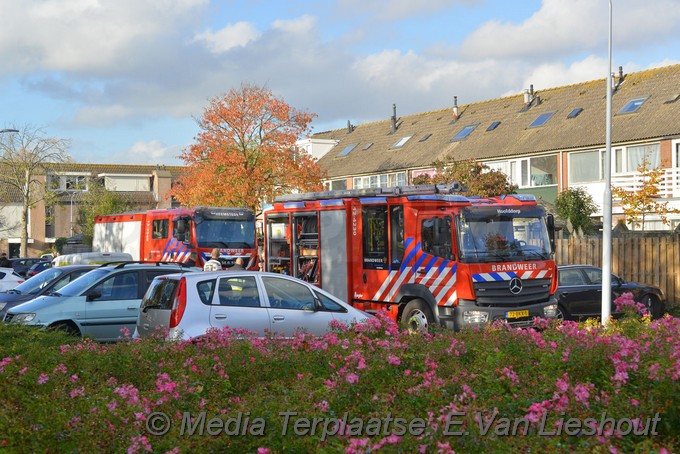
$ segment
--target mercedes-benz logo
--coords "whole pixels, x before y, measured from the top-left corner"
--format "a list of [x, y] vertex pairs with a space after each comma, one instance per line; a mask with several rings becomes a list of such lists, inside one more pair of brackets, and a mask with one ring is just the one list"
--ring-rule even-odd
[[522, 290], [523, 289], [523, 285], [521, 279], [517, 277], [510, 279], [509, 285], [509, 289], [511, 293], [515, 295], [519, 294]]

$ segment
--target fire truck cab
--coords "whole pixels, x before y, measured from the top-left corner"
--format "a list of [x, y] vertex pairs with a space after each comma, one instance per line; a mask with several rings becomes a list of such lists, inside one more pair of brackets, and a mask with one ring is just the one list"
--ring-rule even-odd
[[481, 327], [498, 319], [515, 326], [530, 326], [535, 317], [551, 318], [557, 315], [557, 303], [554, 294], [557, 288], [557, 274], [554, 259], [554, 221], [537, 202], [533, 195], [511, 195], [489, 198], [465, 197], [456, 193], [462, 189], [458, 183], [443, 185], [426, 185], [295, 194], [279, 197], [264, 214], [265, 230], [265, 270], [292, 275], [315, 284], [369, 313], [384, 309], [394, 320], [405, 322], [412, 331], [423, 330], [434, 324], [457, 330], [466, 327]]

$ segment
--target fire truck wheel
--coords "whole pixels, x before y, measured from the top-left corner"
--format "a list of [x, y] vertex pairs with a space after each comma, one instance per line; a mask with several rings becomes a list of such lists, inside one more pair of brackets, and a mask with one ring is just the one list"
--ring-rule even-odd
[[426, 302], [420, 299], [415, 299], [407, 304], [402, 314], [401, 320], [405, 323], [410, 333], [424, 332], [428, 332], [428, 326], [434, 322], [434, 318], [430, 309]]

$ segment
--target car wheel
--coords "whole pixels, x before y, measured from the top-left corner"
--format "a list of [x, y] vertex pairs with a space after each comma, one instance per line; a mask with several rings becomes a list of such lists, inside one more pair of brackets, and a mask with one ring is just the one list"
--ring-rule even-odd
[[407, 304], [402, 314], [401, 320], [404, 322], [410, 333], [427, 332], [430, 324], [434, 324], [435, 321], [430, 308], [424, 300], [416, 299]]
[[571, 317], [568, 311], [560, 304], [557, 309], [556, 315], [555, 319], [563, 321], [567, 320], [571, 320]]
[[663, 313], [662, 306], [660, 300], [656, 296], [652, 295], [645, 295], [641, 300], [641, 302], [647, 309], [653, 320], [662, 317]]
[[81, 333], [78, 327], [74, 323], [70, 322], [60, 322], [49, 326], [56, 331], [61, 331], [68, 335], [76, 337], [80, 337]]

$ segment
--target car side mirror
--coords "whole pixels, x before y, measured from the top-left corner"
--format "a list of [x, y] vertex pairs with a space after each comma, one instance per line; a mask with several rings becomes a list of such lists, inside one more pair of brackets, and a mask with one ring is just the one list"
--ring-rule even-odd
[[93, 301], [101, 297], [102, 296], [100, 292], [95, 290], [93, 290], [86, 295], [86, 301], [89, 302]]
[[546, 219], [546, 223], [548, 231], [549, 238], [551, 250], [551, 253], [555, 253], [556, 248], [555, 237], [555, 222], [553, 214], [547, 214]]
[[320, 304], [315, 298], [314, 301], [312, 304], [305, 304], [307, 305], [303, 306], [303, 310], [306, 312], [317, 312], [320, 306]]

